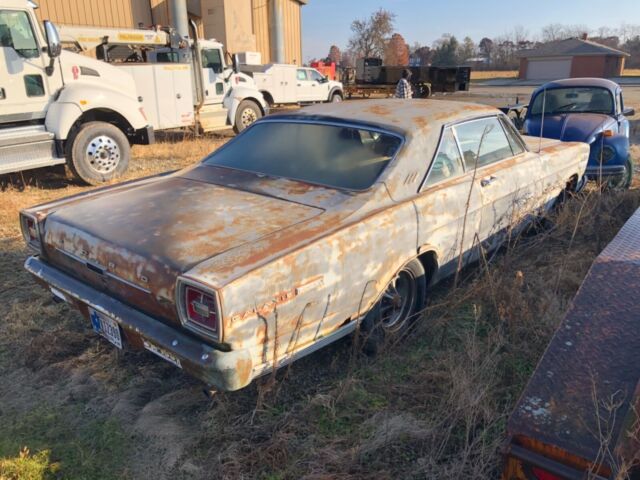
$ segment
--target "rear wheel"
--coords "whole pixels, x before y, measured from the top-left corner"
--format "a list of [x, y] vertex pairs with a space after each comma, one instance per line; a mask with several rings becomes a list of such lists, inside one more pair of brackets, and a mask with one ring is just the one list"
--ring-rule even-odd
[[235, 115], [234, 131], [238, 134], [263, 116], [260, 108], [253, 100], [244, 100], [239, 105]]
[[71, 145], [68, 152], [68, 165], [75, 176], [89, 185], [95, 185], [110, 181], [122, 175], [127, 170], [130, 156], [130, 146], [127, 138], [122, 131], [115, 126], [105, 122], [89, 122], [81, 127], [71, 139]]
[[377, 353], [391, 336], [399, 334], [408, 328], [418, 314], [424, 307], [426, 303], [426, 294], [427, 282], [424, 268], [420, 260], [414, 259], [405, 265], [394, 277], [389, 283], [380, 299], [362, 321], [361, 330], [363, 338], [365, 352], [371, 354]]

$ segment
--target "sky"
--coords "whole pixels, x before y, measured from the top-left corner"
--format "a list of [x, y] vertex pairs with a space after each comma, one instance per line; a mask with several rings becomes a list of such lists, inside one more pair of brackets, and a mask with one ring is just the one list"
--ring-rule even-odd
[[354, 19], [367, 17], [378, 8], [384, 8], [396, 14], [396, 30], [403, 35], [409, 46], [415, 42], [430, 45], [444, 33], [454, 34], [459, 40], [469, 35], [476, 43], [483, 37], [495, 37], [507, 33], [517, 25], [523, 26], [531, 36], [538, 36], [542, 27], [551, 23], [578, 24], [594, 29], [602, 26], [617, 27], [623, 23], [640, 25], [640, 0], [618, 0], [611, 2], [592, 0], [542, 0], [532, 1], [510, 0], [455, 1], [449, 0], [311, 0], [302, 8], [303, 36], [303, 57], [305, 62], [312, 58], [327, 57], [330, 45], [335, 44], [344, 50], [351, 34], [350, 25]]

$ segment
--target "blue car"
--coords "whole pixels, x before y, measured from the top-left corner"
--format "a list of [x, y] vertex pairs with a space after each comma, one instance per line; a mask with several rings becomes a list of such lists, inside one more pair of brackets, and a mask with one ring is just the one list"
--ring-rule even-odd
[[621, 86], [609, 80], [594, 78], [576, 78], [550, 82], [543, 85], [533, 92], [522, 126], [523, 133], [532, 136], [540, 136], [541, 132], [543, 137], [557, 139], [564, 141], [580, 141], [590, 144], [591, 150], [586, 173], [589, 180], [599, 181], [611, 187], [626, 188], [630, 186], [633, 175], [633, 163], [630, 156], [629, 145], [629, 137], [630, 129], [627, 117], [635, 115], [635, 110], [624, 106]]

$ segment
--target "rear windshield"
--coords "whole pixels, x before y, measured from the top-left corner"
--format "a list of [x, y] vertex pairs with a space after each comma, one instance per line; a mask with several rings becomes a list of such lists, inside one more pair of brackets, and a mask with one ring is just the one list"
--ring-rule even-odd
[[369, 188], [375, 181], [396, 153], [401, 144], [401, 139], [394, 135], [348, 126], [339, 126], [315, 123], [281, 122], [270, 121], [256, 124], [235, 140], [209, 156], [203, 161], [206, 165], [227, 167], [277, 177], [281, 177], [343, 189], [362, 190]]
[[613, 98], [609, 90], [597, 87], [574, 87], [570, 88], [557, 88], [546, 90], [546, 96], [543, 90], [536, 96], [531, 107], [531, 115], [542, 115], [544, 105], [544, 114], [575, 113], [596, 113], [611, 114], [613, 111]]

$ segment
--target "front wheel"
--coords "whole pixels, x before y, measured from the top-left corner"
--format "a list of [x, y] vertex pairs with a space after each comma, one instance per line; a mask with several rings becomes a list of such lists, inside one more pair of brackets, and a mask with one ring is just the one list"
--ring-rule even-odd
[[239, 133], [243, 131], [252, 124], [263, 116], [262, 112], [258, 105], [251, 100], [244, 100], [239, 105], [235, 115], [234, 132]]
[[374, 307], [368, 313], [363, 320], [361, 326], [361, 332], [363, 336], [363, 348], [366, 353], [375, 354], [381, 349], [389, 337], [396, 335], [407, 329], [416, 317], [423, 309], [426, 303], [426, 296], [427, 282], [424, 268], [420, 260], [414, 259], [405, 265], [394, 277], [386, 287], [384, 292]]
[[343, 101], [343, 97], [342, 96], [339, 92], [334, 92], [336, 93], [333, 93], [330, 99], [330, 102], [333, 103], [338, 103]]
[[613, 189], [626, 189], [630, 188], [633, 178], [634, 165], [630, 155], [626, 161], [624, 167], [625, 167], [624, 172], [620, 177], [614, 180], [608, 181], [606, 187]]
[[68, 164], [73, 174], [82, 181], [90, 185], [96, 185], [110, 181], [122, 175], [127, 170], [130, 156], [130, 145], [127, 138], [122, 131], [115, 126], [105, 122], [89, 122], [81, 127], [71, 139], [71, 145], [68, 151]]

